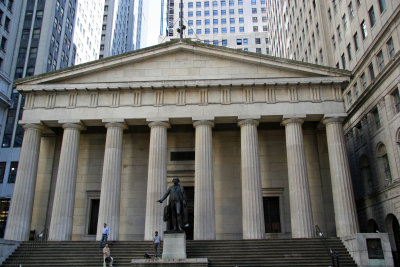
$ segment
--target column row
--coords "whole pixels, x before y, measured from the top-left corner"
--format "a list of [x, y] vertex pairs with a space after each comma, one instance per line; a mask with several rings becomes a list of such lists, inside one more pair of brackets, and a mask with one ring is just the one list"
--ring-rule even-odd
[[[285, 127], [292, 234], [293, 238], [308, 238], [313, 236], [313, 221], [302, 130], [303, 119], [299, 118], [287, 118], [282, 123]], [[243, 232], [243, 239], [263, 239], [265, 232], [257, 132], [258, 120], [246, 119], [239, 122], [241, 137], [242, 218]], [[216, 238], [212, 140], [213, 121], [205, 120], [194, 121], [195, 133], [195, 179], [194, 240], [212, 240]], [[49, 240], [71, 240], [80, 132], [85, 127], [79, 123], [65, 123], [54, 200], [49, 232]], [[42, 126], [29, 124], [24, 126], [25, 130], [18, 173], [8, 219], [5, 238], [13, 240], [26, 240], [29, 234], [36, 178]], [[358, 232], [358, 225], [350, 174], [344, 142], [341, 119], [331, 118], [323, 121], [326, 126], [337, 235], [344, 236]], [[127, 126], [121, 122], [106, 122], [107, 132], [102, 176], [97, 238], [101, 238], [101, 227], [105, 221], [112, 226], [110, 240], [117, 240], [119, 229], [123, 131]], [[156, 121], [148, 124], [151, 129], [150, 136], [145, 227], [144, 240], [151, 240], [153, 232], [166, 230], [162, 218], [164, 206], [156, 202], [166, 189], [167, 149], [167, 130], [170, 126], [168, 122]]]

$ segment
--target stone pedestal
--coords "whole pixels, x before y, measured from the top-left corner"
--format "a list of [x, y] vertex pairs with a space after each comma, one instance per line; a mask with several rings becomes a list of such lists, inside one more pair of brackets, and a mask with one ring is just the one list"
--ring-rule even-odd
[[165, 259], [185, 259], [187, 258], [186, 251], [186, 234], [184, 233], [172, 233], [164, 232], [163, 239], [163, 249], [162, 258]]

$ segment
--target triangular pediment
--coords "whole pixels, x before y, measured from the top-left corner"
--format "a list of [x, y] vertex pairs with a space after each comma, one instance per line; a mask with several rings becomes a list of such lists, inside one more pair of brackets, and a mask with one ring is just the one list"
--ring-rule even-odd
[[313, 78], [330, 78], [349, 77], [349, 72], [312, 64], [305, 63], [247, 52], [227, 48], [212, 46], [186, 40], [175, 40], [167, 43], [96, 61], [53, 72], [31, 77], [17, 81], [17, 84], [98, 84], [163, 82], [200, 81], [230, 80], [235, 81], [257, 79], [283, 82], [286, 80], [292, 82], [297, 80], [301, 83]]

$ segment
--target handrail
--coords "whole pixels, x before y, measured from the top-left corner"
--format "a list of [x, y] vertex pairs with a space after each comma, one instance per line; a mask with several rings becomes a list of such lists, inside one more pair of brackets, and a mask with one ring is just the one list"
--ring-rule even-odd
[[332, 266], [330, 267], [340, 267], [339, 258], [339, 256], [337, 252], [331, 248], [328, 248], [326, 241], [327, 238], [325, 237], [323, 233], [320, 229], [318, 225], [315, 226], [316, 230], [316, 235], [319, 237], [328, 253], [331, 258], [332, 262]]

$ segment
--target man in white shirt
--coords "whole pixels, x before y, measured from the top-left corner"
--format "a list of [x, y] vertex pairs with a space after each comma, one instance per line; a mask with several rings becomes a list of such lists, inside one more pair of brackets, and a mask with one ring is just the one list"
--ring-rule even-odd
[[154, 246], [155, 256], [156, 258], [160, 258], [160, 248], [161, 238], [158, 234], [158, 231], [155, 231], [155, 236], [153, 238], [153, 242]]

